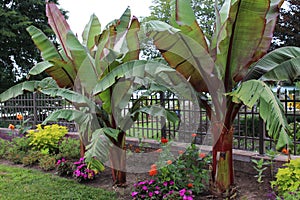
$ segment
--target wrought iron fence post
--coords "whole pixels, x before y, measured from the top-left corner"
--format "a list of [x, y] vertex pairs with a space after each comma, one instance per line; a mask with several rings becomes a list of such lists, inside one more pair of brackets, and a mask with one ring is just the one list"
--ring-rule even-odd
[[33, 118], [34, 116], [33, 122], [34, 128], [37, 124], [37, 108], [36, 101], [37, 103], [36, 99], [37, 101], [36, 97], [36, 93], [34, 91], [33, 93]]
[[[164, 139], [165, 138], [167, 137], [166, 132], [166, 125], [164, 117], [161, 117], [160, 120], [161, 126], [162, 126], [161, 131], [161, 135]], [[164, 108], [165, 108], [165, 104], [164, 100], [165, 102], [165, 97], [164, 92], [159, 92], [160, 96], [160, 105]]]
[[262, 118], [260, 116], [259, 119], [259, 129], [258, 127], [259, 135], [259, 154], [263, 155], [264, 153], [265, 155], [265, 137], [266, 133], [265, 124]]

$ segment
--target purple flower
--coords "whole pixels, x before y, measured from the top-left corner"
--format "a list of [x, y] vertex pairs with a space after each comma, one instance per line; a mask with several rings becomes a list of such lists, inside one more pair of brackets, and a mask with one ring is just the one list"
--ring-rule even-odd
[[148, 184], [150, 185], [156, 181], [154, 180], [150, 180]]
[[186, 191], [185, 187], [184, 189], [180, 190], [179, 192], [180, 196], [184, 196]]
[[161, 193], [157, 190], [153, 192], [156, 194], [158, 194]]
[[61, 161], [64, 162], [66, 161], [65, 158], [62, 158]]
[[147, 186], [143, 186], [142, 189], [146, 191], [148, 190]]
[[139, 193], [137, 192], [132, 192], [131, 195], [133, 197], [134, 197]]
[[152, 197], [153, 196], [153, 192], [149, 192], [148, 196], [149, 194], [149, 197]]
[[170, 185], [174, 185], [174, 181], [172, 179], [169, 183]]
[[139, 187], [141, 185], [143, 185], [147, 182], [142, 181], [138, 183]]
[[183, 200], [193, 200], [193, 197], [184, 195], [183, 198]]
[[164, 186], [167, 186], [168, 184], [167, 180], [166, 182], [163, 183]]
[[61, 160], [58, 160], [56, 164], [57, 165], [61, 164]]
[[79, 177], [81, 174], [82, 173], [78, 170], [75, 170], [74, 173], [76, 177]]
[[156, 190], [160, 190], [160, 187], [158, 186], [155, 187]]

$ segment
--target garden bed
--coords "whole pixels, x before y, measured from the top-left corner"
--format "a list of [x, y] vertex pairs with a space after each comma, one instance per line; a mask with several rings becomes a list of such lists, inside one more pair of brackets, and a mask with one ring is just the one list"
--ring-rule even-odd
[[[92, 187], [99, 187], [107, 190], [114, 191], [117, 193], [119, 199], [127, 200], [131, 199], [131, 192], [135, 190], [133, 185], [139, 181], [142, 181], [150, 178], [148, 174], [149, 168], [156, 160], [157, 152], [154, 151], [160, 147], [159, 142], [152, 140], [145, 140], [141, 141], [134, 138], [127, 138], [127, 148], [132, 153], [128, 153], [127, 160], [127, 187], [114, 187], [113, 184], [111, 174], [111, 170], [108, 166], [95, 180], [83, 183]], [[264, 172], [265, 177], [263, 179], [264, 182], [259, 184], [256, 177], [253, 177], [258, 173], [253, 167], [252, 159], [260, 159], [262, 158], [267, 159], [267, 157], [260, 157], [257, 153], [238, 150], [234, 150], [234, 155], [235, 179], [237, 194], [236, 199], [268, 199], [272, 192], [269, 181], [272, 180], [270, 176], [271, 172], [269, 169]], [[287, 156], [277, 156], [275, 160], [274, 171], [282, 165], [282, 163], [286, 162]], [[171, 150], [177, 152], [185, 148], [186, 144], [173, 143]], [[212, 195], [205, 193], [197, 197], [194, 199], [213, 199]], [[11, 140], [7, 136], [7, 130], [0, 129], [0, 138]], [[200, 146], [200, 148], [203, 152], [207, 153], [211, 151], [211, 147], [207, 146]], [[0, 160], [0, 164], [12, 165], [12, 163], [5, 160]], [[69, 132], [68, 137], [76, 138], [78, 134], [70, 133]], [[52, 171], [46, 173], [55, 173], [54, 169]], [[33, 168], [39, 169], [38, 166], [33, 166]], [[23, 167], [22, 165], [18, 165], [19, 167]]]

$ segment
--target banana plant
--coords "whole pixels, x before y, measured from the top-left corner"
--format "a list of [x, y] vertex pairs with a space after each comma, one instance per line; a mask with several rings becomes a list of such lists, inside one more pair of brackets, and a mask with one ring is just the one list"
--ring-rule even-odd
[[121, 111], [128, 103], [136, 85], [141, 80], [125, 80], [111, 85], [101, 92], [94, 94], [94, 88], [98, 81], [104, 79], [109, 72], [120, 65], [129, 61], [138, 59], [139, 55], [139, 46], [138, 33], [140, 26], [137, 18], [131, 16], [130, 8], [126, 9], [120, 19], [113, 21], [107, 25], [105, 29], [101, 32], [101, 26], [97, 17], [92, 15], [82, 34], [82, 44], [72, 32], [67, 22], [57, 7], [54, 3], [48, 2], [46, 5], [46, 13], [49, 24], [54, 31], [59, 41], [60, 46], [57, 48], [46, 36], [42, 31], [33, 26], [27, 28], [28, 33], [31, 35], [32, 39], [40, 51], [44, 61], [36, 64], [29, 72], [29, 76], [33, 76], [45, 71], [52, 77], [41, 81], [28, 81], [15, 86], [0, 95], [0, 101], [4, 101], [26, 92], [40, 92], [52, 96], [59, 96], [64, 98], [75, 106], [75, 110], [62, 109], [54, 112], [45, 119], [44, 123], [63, 119], [76, 122], [79, 126], [79, 132], [82, 145], [82, 155], [87, 151], [85, 155], [87, 158], [96, 157], [104, 163], [108, 158], [111, 164], [113, 180], [115, 184], [125, 184], [126, 180], [125, 145], [125, 132], [133, 122], [138, 112], [146, 112], [154, 116], [163, 116], [172, 121], [176, 120], [176, 115], [166, 110], [159, 110], [151, 108], [141, 108], [138, 100], [134, 104], [129, 113], [125, 116], [121, 115]]
[[283, 0], [226, 0], [219, 11], [217, 0], [215, 4], [216, 18], [215, 29], [210, 42], [206, 38], [197, 22], [189, 0], [175, 0], [173, 16], [169, 24], [158, 21], [150, 21], [145, 24], [145, 31], [148, 37], [152, 39], [155, 45], [169, 65], [183, 75], [190, 83], [200, 96], [210, 94], [212, 100], [211, 104], [204, 98], [200, 98], [199, 104], [206, 109], [211, 121], [211, 130], [213, 138], [213, 145], [212, 189], [215, 194], [230, 196], [234, 190], [230, 190], [234, 183], [232, 154], [233, 128], [233, 122], [242, 104], [252, 108], [258, 101], [259, 113], [265, 122], [268, 134], [277, 140], [276, 148], [280, 149], [287, 145], [292, 145], [287, 133], [288, 128], [286, 119], [284, 115], [282, 105], [265, 82], [266, 81], [288, 80], [293, 81], [300, 73], [300, 49], [296, 47], [286, 47], [267, 53], [271, 42], [276, 21]]

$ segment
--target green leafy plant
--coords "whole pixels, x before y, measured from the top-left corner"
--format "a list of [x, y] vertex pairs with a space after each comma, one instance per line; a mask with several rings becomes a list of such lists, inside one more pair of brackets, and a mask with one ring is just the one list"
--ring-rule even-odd
[[262, 158], [258, 160], [254, 159], [250, 160], [256, 165], [252, 167], [258, 172], [258, 174], [254, 176], [257, 177], [257, 181], [258, 183], [262, 183], [264, 181], [262, 180], [264, 176], [263, 173], [267, 168], [268, 167], [264, 167], [267, 163], [266, 164], [263, 158]]
[[0, 158], [5, 158], [6, 153], [10, 142], [6, 140], [0, 138]]
[[[191, 191], [191, 195], [194, 194], [199, 194], [204, 191], [208, 190], [209, 174], [209, 166], [211, 163], [211, 157], [203, 153], [200, 153], [199, 150], [195, 144], [191, 144], [191, 146], [184, 152], [179, 152], [181, 153], [177, 160], [174, 159], [174, 155], [170, 155], [170, 143], [163, 143], [162, 148], [158, 151], [159, 155], [160, 153], [158, 162], [151, 166], [149, 174], [153, 179], [157, 183], [163, 183], [164, 189], [161, 188], [160, 193], [163, 195], [171, 195], [180, 194], [181, 190]], [[156, 186], [160, 187], [159, 185]], [[189, 194], [189, 192], [186, 193]]]
[[296, 159], [292, 160], [291, 159], [289, 163], [284, 164], [284, 168], [282, 168], [278, 169], [278, 171], [276, 175], [276, 180], [271, 182], [272, 189], [275, 190], [278, 196], [289, 200], [295, 200], [300, 198], [300, 158]]
[[64, 158], [63, 158], [59, 160], [58, 160], [56, 164], [56, 174], [60, 176], [72, 176], [73, 174], [73, 162], [69, 161]]
[[[297, 122], [290, 123], [289, 126], [289, 131], [290, 129], [289, 135], [292, 140], [294, 140], [295, 137], [296, 141], [300, 141], [300, 122], [296, 121]], [[300, 154], [300, 145], [297, 145], [296, 149], [296, 153], [299, 154]], [[291, 147], [291, 151], [294, 151], [294, 148], [296, 147], [292, 146]]]
[[71, 138], [64, 138], [59, 144], [58, 149], [58, 153], [56, 158], [59, 159], [60, 159], [64, 158], [69, 160], [72, 159], [79, 159], [80, 157], [80, 143], [79, 139]]
[[23, 158], [22, 160], [22, 164], [25, 166], [31, 166], [38, 163], [40, 158], [44, 155], [39, 151], [34, 150], [30, 150]]
[[38, 124], [36, 130], [32, 130], [28, 131], [28, 135], [27, 136], [30, 140], [30, 145], [34, 148], [32, 149], [40, 150], [44, 150], [49, 151], [49, 153], [57, 152], [58, 148], [59, 142], [67, 133], [67, 128], [64, 126], [60, 126], [56, 124], [44, 126], [43, 128], [41, 124]]
[[24, 137], [15, 137], [17, 138], [13, 138], [12, 140], [9, 144], [7, 148], [6, 154], [6, 158], [16, 164], [21, 164], [24, 156], [26, 155], [31, 148], [29, 144], [30, 142], [28, 138]]
[[47, 154], [43, 155], [39, 160], [39, 167], [45, 171], [47, 171], [55, 169], [56, 165], [56, 160], [55, 156]]

